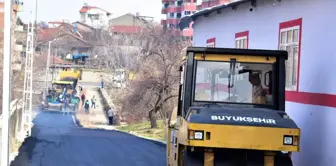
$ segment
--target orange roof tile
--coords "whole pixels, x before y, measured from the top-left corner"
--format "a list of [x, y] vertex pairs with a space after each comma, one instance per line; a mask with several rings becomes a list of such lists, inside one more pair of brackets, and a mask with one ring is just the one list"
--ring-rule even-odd
[[89, 10], [94, 9], [99, 9], [104, 11], [109, 14], [111, 14], [111, 13], [105, 10], [95, 6], [83, 6], [80, 10], [79, 12], [82, 13], [87, 13]]
[[[53, 64], [73, 64], [71, 62], [63, 60], [60, 58], [56, 56], [51, 56], [50, 59], [50, 63]], [[41, 60], [45, 62], [46, 62], [47, 58], [47, 55], [42, 55], [41, 57], [42, 59]]]

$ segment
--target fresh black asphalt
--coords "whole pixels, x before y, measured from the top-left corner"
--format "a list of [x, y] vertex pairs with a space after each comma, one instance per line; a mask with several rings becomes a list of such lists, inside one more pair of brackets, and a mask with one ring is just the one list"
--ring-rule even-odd
[[72, 115], [63, 115], [58, 112], [41, 112], [34, 118], [34, 126], [32, 130], [32, 137], [28, 137], [20, 148], [18, 156], [12, 161], [11, 166], [162, 166], [166, 165], [165, 156], [165, 147], [157, 143], [139, 138], [129, 134], [117, 131], [113, 131], [98, 129], [88, 129], [80, 127]]

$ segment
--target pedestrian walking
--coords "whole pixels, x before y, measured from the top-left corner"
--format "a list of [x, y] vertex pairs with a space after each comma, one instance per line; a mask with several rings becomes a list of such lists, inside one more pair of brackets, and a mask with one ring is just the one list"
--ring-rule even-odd
[[82, 104], [84, 107], [85, 101], [85, 94], [82, 94], [81, 97]]
[[101, 83], [101, 87], [103, 90], [104, 86], [104, 80], [102, 78]]
[[109, 125], [113, 125], [113, 121], [114, 113], [111, 107], [110, 109], [109, 107], [108, 112]]
[[89, 100], [86, 100], [84, 105], [85, 113], [89, 114], [87, 113], [89, 113], [89, 108], [90, 108], [89, 104]]
[[73, 107], [75, 113], [76, 112], [78, 111], [79, 100], [79, 97], [75, 96], [74, 98], [73, 96], [73, 101], [74, 109]]
[[91, 108], [94, 108], [95, 110], [96, 106], [96, 99], [94, 95], [93, 96], [91, 99]]
[[68, 108], [69, 104], [67, 98], [64, 98], [63, 105], [63, 115], [68, 114], [69, 115], [70, 114], [69, 111], [69, 106]]

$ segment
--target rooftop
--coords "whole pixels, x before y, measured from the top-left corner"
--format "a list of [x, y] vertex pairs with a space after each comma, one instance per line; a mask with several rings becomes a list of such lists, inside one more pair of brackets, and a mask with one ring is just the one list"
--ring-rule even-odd
[[104, 11], [109, 15], [113, 13], [111, 13], [99, 7], [89, 5], [86, 3], [85, 3], [82, 8], [81, 8], [79, 12], [82, 13], [87, 13], [89, 10], [94, 9], [98, 9]]
[[218, 5], [211, 7], [207, 8], [197, 11], [194, 13], [190, 15], [186, 16], [182, 18], [179, 24], [180, 28], [181, 29], [185, 29], [183, 28], [188, 27], [191, 22], [197, 20], [195, 19], [201, 16], [207, 16], [211, 13], [217, 11], [218, 14], [219, 12], [220, 14], [221, 10], [228, 8], [232, 8], [233, 10], [238, 6], [242, 4], [244, 4], [250, 2], [252, 3], [256, 1], [254, 0], [235, 0], [230, 3], [229, 3]]

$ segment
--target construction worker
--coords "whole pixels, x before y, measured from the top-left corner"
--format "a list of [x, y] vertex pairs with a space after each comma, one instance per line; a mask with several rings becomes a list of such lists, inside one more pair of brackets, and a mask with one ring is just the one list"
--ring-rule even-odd
[[67, 113], [68, 114], [69, 114], [69, 110], [68, 105], [69, 107], [68, 100], [65, 96], [63, 103], [63, 115]]
[[89, 114], [87, 113], [89, 113], [89, 108], [90, 108], [89, 104], [89, 100], [86, 100], [84, 105], [85, 113]]
[[85, 102], [85, 96], [84, 92], [81, 96], [82, 105], [84, 106]]
[[266, 94], [261, 84], [261, 80], [259, 74], [260, 73], [251, 73], [249, 78], [249, 82], [251, 83], [253, 87], [252, 88], [252, 103], [257, 104], [266, 104]]
[[108, 113], [109, 125], [113, 125], [113, 121], [114, 113], [112, 109], [113, 108], [108, 108]]
[[74, 109], [73, 107], [75, 113], [76, 112], [78, 111], [79, 99], [79, 97], [75, 96], [76, 97], [73, 97], [72, 101], [74, 105]]
[[95, 110], [96, 106], [96, 99], [94, 95], [93, 96], [91, 99], [91, 108], [94, 108]]

